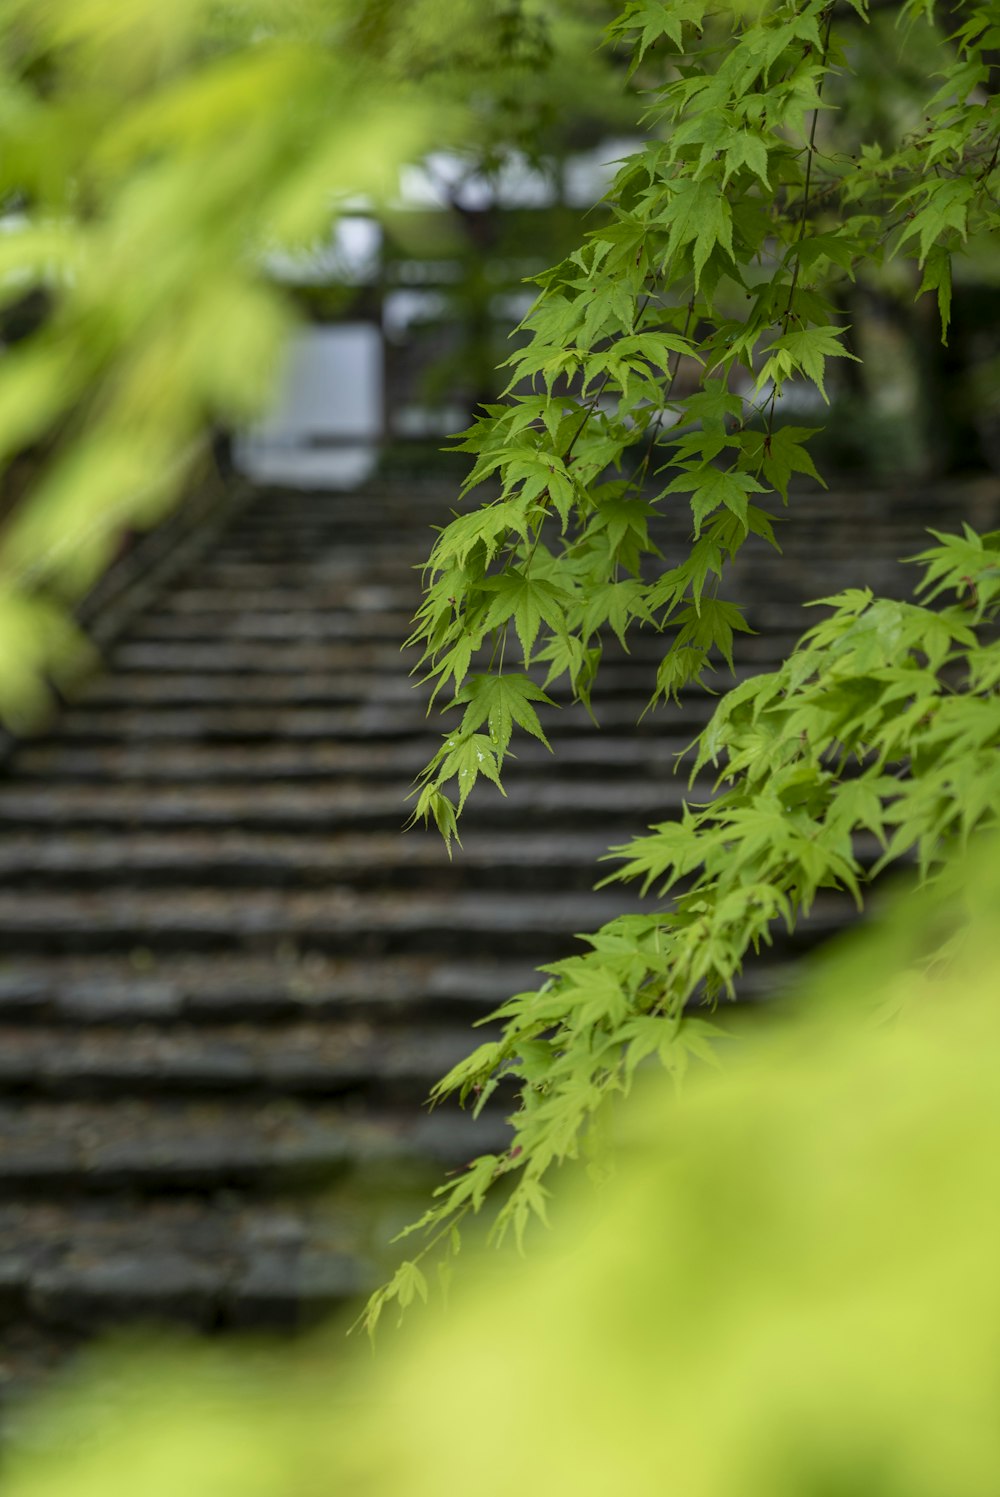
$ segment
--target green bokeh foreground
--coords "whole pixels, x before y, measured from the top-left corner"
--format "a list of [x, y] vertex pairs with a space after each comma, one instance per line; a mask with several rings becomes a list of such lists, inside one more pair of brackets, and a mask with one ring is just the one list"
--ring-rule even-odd
[[[465, 1488], [481, 1494], [679, 1494], [696, 1497], [977, 1497], [995, 1493], [1000, 1459], [1000, 1225], [999, 948], [994, 924], [1000, 880], [992, 841], [950, 893], [907, 895], [878, 932], [826, 964], [801, 1019], [733, 1049], [723, 1071], [692, 1076], [679, 1100], [654, 1090], [621, 1111], [618, 1168], [610, 1184], [560, 1200], [554, 1232], [537, 1236], [527, 1261], [497, 1256], [463, 1278], [453, 1302], [382, 1335], [375, 1354], [332, 1333], [257, 1376], [247, 1358], [153, 1353], [116, 1360], [74, 1397], [43, 1409], [7, 1468], [8, 1497], [294, 1497], [354, 1493], [416, 1497]], [[948, 964], [917, 971], [922, 944], [956, 931]]]

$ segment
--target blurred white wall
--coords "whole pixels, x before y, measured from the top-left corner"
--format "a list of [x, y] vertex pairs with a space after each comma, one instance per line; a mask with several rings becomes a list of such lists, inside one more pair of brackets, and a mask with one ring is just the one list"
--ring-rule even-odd
[[346, 323], [305, 328], [293, 338], [272, 408], [262, 422], [235, 437], [233, 455], [237, 468], [253, 482], [320, 488], [353, 486], [368, 477], [375, 467], [384, 424], [383, 340], [375, 323]]

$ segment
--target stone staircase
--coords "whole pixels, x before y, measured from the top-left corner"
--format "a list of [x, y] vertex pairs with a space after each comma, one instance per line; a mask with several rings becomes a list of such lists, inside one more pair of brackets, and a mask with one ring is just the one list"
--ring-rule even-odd
[[[678, 807], [686, 789], [673, 764], [713, 707], [701, 691], [636, 723], [655, 675], [656, 637], [610, 655], [594, 702], [602, 732], [571, 704], [545, 716], [556, 756], [532, 740], [519, 742], [504, 800], [487, 784], [472, 798], [453, 863], [434, 833], [401, 832], [410, 784], [446, 722], [429, 719], [399, 647], [419, 597], [416, 570], [451, 502], [448, 491], [427, 483], [340, 496], [261, 491], [120, 635], [97, 677], [44, 736], [16, 746], [0, 784], [0, 1373], [15, 1388], [47, 1372], [94, 1332], [143, 1320], [175, 1322], [209, 1333], [295, 1328], [364, 1291], [386, 1259], [387, 1243], [442, 1172], [504, 1142], [503, 1109], [480, 1118], [421, 1107], [431, 1084], [471, 1046], [470, 1024], [572, 946], [573, 936], [638, 903], [628, 890], [592, 892], [598, 854]], [[783, 533], [784, 558], [749, 546], [726, 592], [747, 603], [758, 634], [739, 641], [739, 675], [775, 663], [807, 622], [801, 600], [862, 582], [897, 593], [906, 585], [894, 558], [919, 549], [926, 524], [997, 523], [995, 483], [940, 493], [802, 495]], [[778, 941], [771, 964], [748, 972], [745, 999], [767, 997], [779, 963], [842, 925], [849, 911], [831, 896], [794, 941]], [[678, 520], [657, 536], [668, 556], [683, 542]]]

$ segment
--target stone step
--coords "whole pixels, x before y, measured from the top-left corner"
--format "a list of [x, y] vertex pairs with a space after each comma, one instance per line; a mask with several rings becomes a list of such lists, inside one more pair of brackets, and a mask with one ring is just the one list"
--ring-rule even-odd
[[166, 1028], [147, 1023], [69, 1030], [64, 1026], [0, 1024], [0, 1095], [45, 1096], [54, 1098], [177, 1095], [338, 1098], [351, 1096], [375, 1105], [420, 1108], [436, 1081], [469, 1052], [469, 1033], [466, 1025], [399, 1024], [358, 1018], [340, 1021], [312, 1019], [260, 1028], [247, 1021], [221, 1025], [175, 1023]]
[[[141, 1025], [168, 1032], [173, 1025], [293, 1025], [315, 1020], [385, 1024], [428, 1022], [433, 1025], [462, 1022], [467, 1045], [474, 1040], [472, 1025], [516, 993], [535, 989], [542, 978], [530, 960], [517, 961], [473, 952], [450, 960], [446, 953], [388, 958], [379, 963], [376, 984], [370, 962], [310, 952], [303, 956], [288, 948], [274, 957], [243, 957], [214, 953], [157, 955], [144, 948], [115, 958], [114, 954], [24, 957], [0, 963], [0, 1024], [37, 1025], [92, 1032], [104, 1026]], [[762, 1002], [787, 985], [793, 963], [761, 957], [751, 959], [737, 986], [740, 1003]]]
[[[50, 784], [61, 781], [122, 783], [139, 780], [147, 785], [263, 781], [286, 782], [323, 781], [339, 775], [371, 781], [385, 779], [407, 787], [439, 746], [440, 738], [433, 733], [387, 741], [252, 743], [199, 742], [80, 746], [75, 739], [21, 745], [14, 760], [19, 783], [42, 780]], [[673, 776], [678, 759], [690, 746], [691, 734], [636, 737], [591, 729], [577, 737], [560, 737], [555, 758], [539, 741], [527, 736], [519, 741], [511, 768], [516, 773], [543, 770], [563, 778], [599, 774], [604, 778], [640, 775], [655, 779]], [[684, 762], [676, 772], [683, 778]]]
[[169, 1025], [175, 1022], [212, 1024], [246, 1022], [267, 1026], [313, 1019], [364, 1020], [378, 1023], [461, 1020], [467, 1027], [515, 993], [533, 988], [539, 980], [532, 963], [474, 952], [456, 959], [441, 953], [387, 958], [374, 967], [363, 958], [338, 958], [316, 952], [301, 955], [289, 945], [272, 957], [182, 953], [157, 956], [144, 947], [124, 955], [66, 956], [51, 951], [36, 957], [5, 958], [0, 965], [0, 1022], [91, 1027], [128, 1023]]
[[118, 1330], [127, 1323], [180, 1326], [201, 1330], [290, 1330], [308, 1325], [370, 1287], [376, 1273], [360, 1211], [309, 1209], [293, 1199], [264, 1204], [183, 1197], [136, 1206], [134, 1201], [98, 1197], [75, 1203], [72, 1210], [52, 1202], [0, 1203], [0, 1283], [5, 1323], [0, 1362], [0, 1380], [29, 1382], [64, 1362], [73, 1345], [71, 1333]]
[[284, 1099], [269, 1101], [153, 1101], [128, 1098], [108, 1101], [21, 1101], [0, 1103], [0, 1198], [38, 1199], [128, 1191], [139, 1197], [190, 1191], [332, 1189], [357, 1181], [373, 1192], [384, 1182], [430, 1168], [456, 1168], [483, 1151], [502, 1149], [509, 1130], [497, 1112], [486, 1112], [478, 1119], [457, 1109], [374, 1111], [355, 1101], [338, 1103]]
[[6, 954], [47, 952], [92, 953], [140, 950], [210, 952], [236, 948], [273, 953], [288, 943], [333, 955], [375, 958], [391, 955], [476, 951], [546, 962], [566, 954], [575, 932], [591, 930], [639, 902], [625, 891], [618, 893], [516, 894], [503, 891], [362, 894], [342, 885], [317, 892], [189, 888], [99, 889], [95, 892], [0, 892], [0, 945]]
[[619, 835], [620, 828], [610, 825], [591, 834], [562, 830], [558, 836], [512, 830], [469, 836], [450, 861], [438, 833], [415, 829], [407, 835], [373, 833], [362, 837], [317, 835], [311, 828], [296, 836], [240, 830], [140, 833], [128, 831], [13, 834], [0, 839], [0, 884], [16, 890], [74, 888], [100, 878], [103, 887], [157, 885], [161, 888], [198, 882], [226, 887], [348, 885], [360, 889], [464, 887], [589, 888], [605, 871], [597, 862]]
[[232, 591], [222, 588], [197, 589], [187, 586], [177, 587], [161, 600], [155, 613], [160, 616], [223, 615], [251, 610], [260, 615], [275, 614], [293, 616], [319, 611], [335, 615], [357, 617], [363, 626], [368, 614], [382, 619], [393, 617], [394, 610], [407, 609], [409, 617], [420, 602], [420, 589], [415, 576], [407, 588], [376, 586], [363, 581], [351, 586], [335, 583], [325, 588], [315, 585], [309, 589], [272, 587]]
[[304, 604], [298, 612], [259, 613], [248, 607], [241, 612], [188, 614], [151, 610], [138, 619], [130, 632], [130, 639], [142, 641], [200, 640], [208, 643], [233, 639], [270, 640], [356, 640], [360, 643], [388, 642], [399, 648], [412, 630], [412, 612], [403, 610], [362, 616], [349, 610], [313, 610]]
[[[377, 957], [439, 953], [493, 955], [548, 963], [570, 953], [576, 933], [592, 931], [623, 912], [643, 908], [633, 890], [515, 895], [506, 891], [361, 893], [342, 886], [317, 892], [254, 890], [223, 891], [211, 886], [203, 888], [131, 890], [110, 888], [88, 893], [49, 892], [16, 894], [0, 889], [0, 942], [6, 954], [131, 952], [224, 952], [237, 948], [274, 954], [287, 946], [338, 956]], [[819, 898], [811, 925], [788, 943], [778, 932], [774, 948], [810, 942], [850, 921], [852, 906], [847, 899], [830, 893]]]
[[[134, 708], [69, 708], [47, 734], [50, 741], [102, 742], [117, 743], [130, 740], [185, 741], [195, 740], [248, 743], [265, 741], [287, 743], [309, 740], [377, 742], [412, 738], [412, 734], [436, 730], [441, 734], [454, 725], [455, 717], [429, 719], [415, 698], [412, 709], [405, 710], [400, 702], [376, 702], [336, 708], [316, 708], [275, 705], [251, 707], [233, 705], [192, 708], [165, 707], [162, 711], [151, 705]], [[715, 711], [715, 700], [694, 693], [682, 697], [681, 708], [671, 705], [643, 715], [649, 701], [644, 697], [614, 699], [600, 706], [598, 722], [602, 728], [651, 736], [675, 736], [696, 733]], [[544, 730], [552, 740], [592, 730], [593, 724], [582, 707], [568, 705], [562, 709], [544, 708]]]
[[[414, 558], [422, 559], [417, 546], [426, 540], [423, 558], [428, 557], [434, 537], [429, 531], [372, 545], [371, 538], [349, 541], [334, 525], [317, 545], [314, 535], [287, 560], [262, 560], [260, 556], [261, 533], [237, 527], [184, 575], [188, 585], [239, 588], [323, 585], [343, 578], [354, 584], [360, 574], [367, 580], [412, 581]], [[764, 546], [751, 545], [743, 554], [758, 564], [767, 561], [779, 571], [783, 564], [814, 561], [817, 542], [822, 542], [824, 559], [840, 566], [858, 562], [856, 537], [831, 535], [828, 522], [808, 522], [800, 516], [792, 517], [780, 530], [781, 555]], [[916, 517], [903, 534], [897, 521], [864, 525], [865, 550], [869, 557], [898, 562], [911, 533], [919, 536], [924, 526]], [[668, 538], [662, 526], [653, 525], [650, 532], [658, 542], [686, 540], [681, 529]], [[941, 517], [927, 514], [926, 523], [938, 525]], [[267, 539], [280, 543], [289, 539], [273, 533]], [[737, 569], [745, 563], [737, 557]]]
[[[218, 595], [229, 593], [249, 608], [259, 596], [268, 610], [299, 607], [304, 596], [316, 595], [327, 606], [350, 606], [366, 613], [382, 605], [413, 609], [420, 601], [418, 570], [430, 555], [433, 537], [428, 531], [426, 542], [421, 538], [405, 562], [402, 553], [371, 551], [362, 559], [359, 547], [341, 549], [337, 539], [317, 537], [300, 545], [250, 543], [213, 552], [212, 560], [185, 574], [185, 592], [202, 594], [205, 608], [218, 613]], [[924, 550], [931, 540], [926, 532], [914, 526], [881, 542], [875, 536], [860, 557], [853, 541], [837, 545], [821, 530], [792, 539], [787, 533], [781, 554], [762, 546], [750, 546], [726, 569], [722, 596], [743, 603], [760, 596], [759, 579], [775, 583], [784, 598], [805, 602], [852, 585], [875, 586], [883, 581], [895, 590], [907, 586], [902, 559]], [[662, 559], [649, 559], [643, 573], [652, 578], [669, 565], [669, 558], [688, 552], [690, 541], [658, 537]], [[192, 595], [175, 612], [199, 611]], [[350, 566], [352, 548], [359, 554], [356, 564]], [[167, 600], [162, 598], [157, 608], [167, 609]]]
[[[362, 631], [370, 620], [382, 620], [399, 612], [405, 620], [400, 642], [406, 635], [405, 621], [413, 616], [421, 602], [420, 584], [412, 568], [408, 577], [375, 579], [362, 573], [361, 578], [315, 578], [307, 584], [279, 586], [274, 584], [178, 586], [159, 602], [153, 617], [225, 617], [249, 612], [266, 617], [273, 615], [298, 617], [315, 609], [334, 616], [353, 615]], [[797, 572], [805, 572], [824, 593], [858, 581], [858, 555], [849, 549], [837, 556], [826, 554], [821, 575], [816, 576], [813, 556], [805, 555], [798, 568], [788, 557], [765, 553], [754, 558], [753, 594], [759, 598], [762, 585], [774, 584], [790, 600], [806, 601], [810, 595], [809, 586]], [[881, 556], [868, 550], [864, 558], [865, 583], [872, 587], [875, 578], [890, 578], [902, 572], [895, 554]], [[727, 576], [724, 596], [738, 602], [750, 581], [735, 568]]]
[[[437, 539], [436, 531], [453, 518], [446, 506], [413, 524], [399, 524], [393, 516], [382, 521], [383, 535], [375, 539], [367, 525], [340, 520], [322, 523], [280, 525], [270, 520], [255, 524], [247, 514], [212, 553], [223, 565], [270, 562], [308, 566], [318, 552], [341, 553], [347, 558], [397, 565], [406, 553], [421, 566], [429, 559]], [[776, 517], [775, 533], [781, 552], [752, 537], [745, 545], [735, 565], [743, 565], [743, 558], [784, 557], [807, 564], [815, 561], [814, 545], [821, 540], [833, 564], [850, 565], [853, 526], [847, 516], [839, 530], [823, 520], [805, 516], [800, 512]], [[921, 548], [929, 544], [928, 528], [942, 528], [942, 515], [929, 510], [916, 511], [904, 521], [858, 516], [857, 531], [863, 531], [868, 553], [896, 562], [915, 545]], [[665, 558], [690, 544], [692, 529], [690, 521], [679, 512], [652, 517], [648, 533]]]
[[[300, 593], [298, 607], [270, 612], [256, 610], [252, 603], [245, 603], [239, 608], [207, 608], [201, 611], [150, 610], [130, 629], [130, 640], [167, 642], [179, 640], [226, 643], [233, 640], [288, 641], [355, 641], [364, 647], [381, 642], [400, 647], [413, 629], [413, 609], [403, 608], [363, 611], [341, 607], [322, 609], [310, 605], [305, 595]], [[821, 615], [801, 605], [802, 590], [791, 581], [787, 597], [769, 587], [770, 598], [757, 589], [745, 608], [748, 621], [757, 630], [776, 629], [799, 632], [817, 622]], [[807, 592], [806, 597], [828, 586], [829, 579], [815, 579], [815, 587]], [[740, 594], [727, 588], [727, 595], [738, 599]]]
[[[400, 830], [414, 809], [407, 784], [351, 782], [345, 778], [294, 785], [228, 782], [222, 785], [143, 785], [83, 782], [0, 789], [0, 829], [135, 827], [211, 826], [335, 833], [349, 829]], [[627, 828], [641, 828], [678, 810], [683, 802], [710, 794], [704, 781], [692, 791], [677, 777], [648, 782], [636, 778], [563, 780], [519, 772], [512, 765], [506, 798], [487, 782], [467, 808], [463, 824], [470, 828], [511, 824], [516, 817], [545, 818], [549, 825], [569, 825], [613, 817]]]
[[[417, 651], [401, 651], [397, 643], [320, 643], [291, 639], [281, 642], [193, 642], [182, 645], [156, 642], [119, 644], [109, 659], [109, 670], [124, 684], [149, 672], [150, 678], [189, 674], [240, 677], [247, 674], [387, 673], [402, 679], [413, 668], [419, 681]], [[623, 669], [642, 670], [645, 678], [664, 656], [669, 637], [647, 630], [636, 633], [623, 660], [617, 641], [608, 639], [596, 690], [607, 676]], [[764, 669], [785, 658], [800, 637], [796, 631], [770, 631], [762, 635], [741, 635], [735, 643], [736, 659], [742, 666], [753, 663]], [[803, 627], [810, 622], [804, 614]]]
[[[153, 706], [165, 708], [229, 703], [291, 704], [317, 706], [394, 701], [425, 714], [430, 691], [421, 681], [402, 672], [317, 672], [175, 673], [129, 673], [101, 676], [90, 683], [74, 700], [81, 706]], [[596, 714], [612, 699], [647, 700], [656, 687], [656, 661], [631, 663], [613, 662], [603, 668], [592, 695]], [[746, 677], [752, 668], [742, 658], [733, 674], [719, 661], [723, 689]], [[774, 670], [782, 663], [779, 653], [771, 651], [763, 659], [758, 652], [751, 671]], [[546, 689], [555, 702], [568, 702], [572, 696], [565, 678]], [[692, 695], [694, 688], [687, 687], [681, 695]]]

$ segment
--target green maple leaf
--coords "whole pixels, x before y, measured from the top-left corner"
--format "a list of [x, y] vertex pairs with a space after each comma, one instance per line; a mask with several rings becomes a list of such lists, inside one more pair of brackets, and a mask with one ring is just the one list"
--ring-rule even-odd
[[743, 413], [743, 399], [729, 391], [725, 380], [720, 378], [706, 378], [700, 391], [686, 400], [684, 404], [685, 418], [700, 421], [704, 431], [720, 431], [724, 429], [727, 415], [737, 418]]
[[723, 180], [724, 186], [735, 172], [745, 166], [760, 179], [765, 188], [769, 188], [767, 172], [768, 164], [768, 152], [764, 140], [757, 134], [745, 131], [739, 131], [732, 134], [725, 148], [725, 170]]
[[926, 260], [923, 277], [917, 295], [933, 290], [937, 292], [938, 305], [942, 331], [942, 342], [947, 345], [947, 336], [951, 313], [952, 285], [951, 254], [941, 245], [936, 245], [931, 248]]
[[669, 261], [683, 248], [693, 243], [694, 284], [697, 291], [703, 269], [717, 243], [732, 257], [733, 247], [732, 212], [729, 203], [716, 180], [683, 181], [676, 185], [669, 207], [659, 216], [659, 221], [669, 225], [669, 236], [665, 259]]
[[581, 628], [584, 638], [589, 639], [605, 622], [609, 625], [627, 653], [626, 633], [630, 619], [637, 617], [647, 622], [653, 622], [646, 601], [646, 588], [642, 582], [632, 579], [595, 585], [587, 590], [587, 604]]
[[515, 499], [494, 503], [455, 519], [441, 531], [431, 557], [431, 563], [438, 571], [451, 561], [462, 567], [477, 544], [482, 543], [485, 549], [485, 561], [489, 562], [512, 531], [525, 539], [527, 535], [527, 523], [524, 504]]
[[903, 231], [897, 249], [914, 237], [919, 238], [919, 262], [922, 267], [929, 256], [931, 248], [941, 236], [949, 230], [956, 230], [965, 238], [967, 231], [968, 208], [976, 187], [970, 177], [937, 179], [927, 187], [927, 200], [923, 208], [916, 212]]
[[827, 401], [824, 379], [826, 359], [830, 357], [844, 357], [860, 363], [858, 358], [842, 347], [838, 341], [847, 330], [831, 325], [804, 328], [783, 334], [768, 349], [768, 359], [757, 380], [758, 389], [771, 378], [779, 384], [795, 370], [802, 371], [816, 386]]
[[458, 780], [459, 798], [458, 810], [460, 814], [478, 777], [482, 775], [487, 778], [505, 795], [499, 776], [499, 767], [493, 744], [485, 735], [474, 733], [470, 736], [459, 735], [446, 742], [447, 752], [436, 779], [436, 784], [441, 785], [453, 777]]
[[528, 577], [516, 570], [484, 581], [483, 588], [496, 593], [482, 626], [487, 630], [498, 626], [513, 617], [526, 665], [528, 661], [543, 620], [556, 635], [566, 631], [565, 606], [572, 600], [569, 594], [549, 581]]
[[509, 745], [515, 723], [551, 749], [532, 703], [537, 702], [554, 705], [546, 693], [525, 674], [475, 675], [471, 677], [450, 705], [464, 705], [466, 709], [461, 724], [462, 734], [473, 733], [485, 722], [488, 728], [491, 749], [501, 760]]
[[813, 477], [825, 488], [825, 483], [816, 469], [811, 456], [804, 444], [816, 434], [816, 430], [791, 426], [780, 426], [770, 433], [754, 432], [745, 434], [744, 449], [746, 460], [752, 465], [759, 468], [765, 478], [778, 491], [787, 504], [789, 485], [793, 473], [801, 473]]
[[751, 475], [733, 470], [723, 471], [706, 464], [678, 476], [667, 488], [665, 492], [685, 492], [691, 494], [691, 506], [695, 524], [695, 536], [699, 536], [703, 520], [721, 505], [730, 510], [746, 526], [749, 494], [766, 492], [765, 488]]

